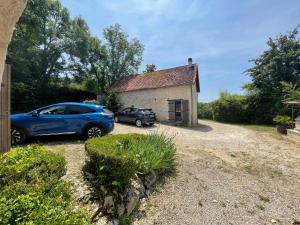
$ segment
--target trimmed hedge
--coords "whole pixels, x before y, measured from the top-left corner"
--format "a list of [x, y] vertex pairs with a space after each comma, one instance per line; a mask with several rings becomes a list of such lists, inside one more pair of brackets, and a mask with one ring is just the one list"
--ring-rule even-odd
[[86, 171], [96, 176], [93, 185], [97, 194], [103, 185], [108, 190], [115, 190], [121, 193], [129, 183], [130, 184], [131, 179], [135, 177], [135, 174], [147, 174], [152, 170], [172, 169], [174, 167], [175, 155], [176, 150], [171, 138], [167, 138], [164, 134], [153, 133], [148, 135], [136, 134], [129, 134], [109, 135], [104, 137], [91, 139], [88, 140], [85, 145], [86, 150], [89, 160], [86, 165]]
[[129, 184], [131, 179], [135, 176], [136, 164], [133, 157], [132, 153], [128, 151], [125, 151], [124, 144], [128, 139], [135, 139], [140, 138], [144, 135], [134, 134], [121, 134], [119, 135], [110, 135], [103, 137], [90, 139], [86, 142], [85, 147], [89, 160], [86, 166], [86, 170], [96, 176], [95, 188], [99, 190], [101, 185], [104, 185], [110, 189], [116, 189], [121, 192], [125, 186]]
[[35, 145], [16, 148], [7, 153], [0, 155], [0, 224], [78, 224], [90, 224], [89, 216], [81, 207], [76, 207], [72, 199], [70, 189], [68, 184], [60, 179], [67, 172], [65, 167], [66, 163], [63, 157], [46, 150], [45, 148]]

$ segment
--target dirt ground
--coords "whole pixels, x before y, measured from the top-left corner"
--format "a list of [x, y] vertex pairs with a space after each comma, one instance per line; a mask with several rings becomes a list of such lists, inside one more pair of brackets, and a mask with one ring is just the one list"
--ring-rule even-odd
[[[199, 121], [199, 126], [192, 128], [175, 127], [159, 124], [153, 127], [138, 128], [131, 125], [117, 124], [113, 133], [144, 133], [156, 131], [165, 133], [174, 136], [177, 149], [177, 170], [175, 175], [166, 179], [165, 183], [156, 191], [141, 209], [145, 211], [145, 215], [133, 223], [137, 225], [168, 224], [172, 225], [229, 224], [239, 225], [250, 224], [300, 224], [300, 141], [273, 134], [257, 132], [243, 127], [218, 123], [209, 121]], [[80, 169], [85, 161], [83, 142], [73, 142], [61, 144], [68, 162], [68, 172], [65, 178], [74, 184], [73, 188], [78, 195], [84, 195], [85, 190], [80, 183]], [[50, 147], [59, 148], [60, 144], [52, 143]]]

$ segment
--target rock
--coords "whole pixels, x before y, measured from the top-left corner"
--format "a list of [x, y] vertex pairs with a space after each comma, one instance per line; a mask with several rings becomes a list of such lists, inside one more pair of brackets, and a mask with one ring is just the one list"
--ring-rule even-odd
[[158, 180], [158, 176], [156, 172], [152, 170], [145, 178], [146, 182], [145, 180], [145, 186], [150, 189], [154, 183]]
[[138, 190], [132, 187], [130, 187], [129, 189], [128, 187], [126, 208], [127, 215], [130, 215], [134, 209], [135, 209], [139, 202], [139, 198], [140, 194]]
[[145, 192], [146, 196], [149, 197], [151, 193], [151, 190], [147, 189]]
[[143, 197], [145, 194], [145, 189], [144, 185], [142, 181], [139, 177], [136, 177], [136, 179], [132, 181], [131, 185], [140, 192], [140, 196], [138, 197]]
[[214, 199], [212, 202], [214, 203], [218, 203], [218, 201]]
[[112, 214], [114, 213], [115, 206], [114, 204], [114, 200], [113, 196], [107, 196], [106, 198], [105, 196], [104, 203], [104, 208], [105, 208], [107, 213]]
[[116, 219], [114, 219], [110, 221], [107, 223], [110, 225], [119, 225], [119, 221]]
[[271, 219], [271, 223], [276, 223], [277, 221], [275, 219]]
[[121, 216], [125, 213], [125, 207], [123, 203], [119, 203], [121, 204], [117, 204], [117, 207], [116, 205], [118, 215]]
[[92, 174], [88, 172], [85, 172], [85, 174], [89, 180], [94, 180], [95, 179], [95, 175]]

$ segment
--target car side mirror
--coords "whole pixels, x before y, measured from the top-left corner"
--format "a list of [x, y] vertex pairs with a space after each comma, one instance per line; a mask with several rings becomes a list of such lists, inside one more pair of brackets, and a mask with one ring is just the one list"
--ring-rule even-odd
[[38, 111], [37, 110], [33, 110], [35, 111], [32, 111], [32, 116], [33, 118], [37, 118], [39, 115]]

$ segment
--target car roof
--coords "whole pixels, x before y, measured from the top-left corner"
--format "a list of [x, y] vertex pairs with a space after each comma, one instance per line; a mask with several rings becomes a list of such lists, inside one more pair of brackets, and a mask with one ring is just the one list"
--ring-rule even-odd
[[50, 105], [43, 107], [44, 108], [49, 106], [64, 105], [71, 105], [80, 106], [93, 108], [97, 109], [101, 108], [100, 109], [106, 108], [104, 106], [100, 105], [93, 104], [87, 103], [71, 102], [64, 102], [62, 103], [58, 103]]

